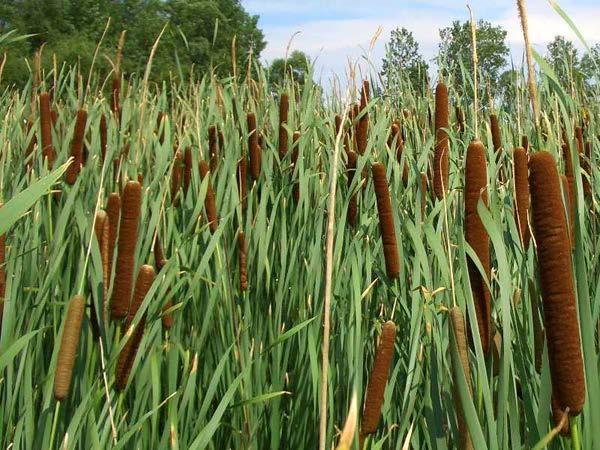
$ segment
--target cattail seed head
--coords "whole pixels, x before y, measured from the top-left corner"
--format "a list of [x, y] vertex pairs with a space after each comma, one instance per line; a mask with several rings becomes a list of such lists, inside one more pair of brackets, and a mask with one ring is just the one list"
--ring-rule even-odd
[[[391, 150], [395, 140], [396, 145], [395, 149], [396, 157], [398, 164], [402, 164], [402, 159], [404, 148], [404, 141], [402, 137], [401, 127], [398, 123], [394, 122], [392, 125], [390, 134], [388, 138], [388, 146]], [[409, 172], [408, 165], [405, 161], [405, 163], [402, 167], [402, 181], [405, 188], [408, 184]]]
[[531, 156], [529, 166], [530, 171], [529, 180], [530, 184], [533, 230], [536, 242], [545, 325], [553, 393], [560, 408], [564, 410], [568, 407], [573, 416], [581, 411], [585, 398], [585, 384], [573, 278], [567, 224], [561, 200], [560, 182], [556, 164], [550, 153], [541, 150]]
[[108, 301], [107, 294], [109, 279], [109, 242], [110, 226], [108, 214], [103, 210], [99, 210], [96, 215], [95, 220], [94, 229], [100, 252], [102, 264], [103, 276], [103, 300], [105, 304]]
[[449, 164], [449, 144], [448, 135], [446, 130], [449, 126], [448, 111], [448, 90], [446, 85], [441, 81], [437, 86], [435, 96], [435, 126], [436, 138], [433, 173], [434, 177], [433, 184], [435, 194], [438, 199], [444, 198], [448, 189], [449, 175], [448, 176]]
[[237, 169], [237, 177], [239, 198], [240, 198], [242, 208], [242, 212], [245, 212], [247, 203], [247, 167], [246, 158], [242, 157], [238, 162]]
[[85, 307], [85, 302], [83, 296], [75, 295], [69, 303], [62, 334], [60, 347], [57, 358], [54, 382], [54, 397], [59, 402], [65, 400], [69, 395], [73, 369], [80, 338], [81, 328]]
[[279, 131], [278, 150], [280, 161], [284, 158], [287, 153], [288, 149], [288, 133], [286, 127], [288, 121], [289, 105], [289, 97], [287, 93], [282, 93], [280, 97], [279, 112]]
[[109, 229], [108, 246], [108, 275], [110, 279], [112, 271], [113, 258], [117, 240], [121, 206], [121, 199], [119, 194], [115, 192], [110, 194], [107, 201], [106, 209], [108, 216]]
[[[123, 391], [127, 385], [130, 373], [138, 351], [143, 335], [146, 319], [144, 315], [138, 323], [132, 334], [128, 336], [125, 344], [119, 355], [116, 366], [115, 387], [116, 391]], [[132, 326], [128, 319], [126, 323], [126, 329], [128, 329]]]
[[[554, 396], [552, 396], [551, 401], [552, 415], [555, 428], [556, 427], [560, 426], [563, 419], [564, 414], [564, 410], [560, 406], [556, 400]], [[561, 428], [559, 432], [561, 436], [568, 437], [570, 436], [570, 425], [568, 420], [568, 416]]]
[[525, 150], [526, 154], [529, 150], [529, 141], [528, 136], [524, 135], [523, 135], [521, 139], [521, 147]]
[[192, 170], [193, 161], [191, 147], [187, 146], [184, 153], [184, 167], [183, 180], [184, 192], [186, 195], [191, 184]]
[[183, 156], [180, 150], [178, 148], [175, 153], [172, 171], [171, 178], [171, 201], [174, 206], [177, 206], [179, 203], [179, 199], [178, 194], [181, 188], [182, 181], [183, 167]]
[[464, 112], [458, 104], [455, 108], [455, 112], [456, 118], [458, 125], [458, 130], [460, 134], [464, 133], [465, 129], [465, 116]]
[[490, 125], [492, 136], [492, 141], [495, 152], [500, 152], [502, 149], [501, 137], [499, 123], [498, 118], [496, 114], [490, 114]]
[[357, 136], [357, 150], [360, 155], [364, 155], [367, 147], [368, 138], [369, 116], [367, 111], [366, 111], [369, 100], [370, 94], [370, 86], [368, 81], [364, 80], [362, 85], [360, 105], [360, 111], [362, 115], [358, 121]]
[[[473, 249], [478, 258], [487, 279], [491, 279], [489, 243], [489, 237], [477, 210], [477, 206], [480, 198], [487, 207], [487, 175], [486, 152], [481, 141], [475, 140], [470, 143], [467, 150], [466, 159], [465, 182], [464, 190], [465, 206], [464, 232], [466, 241]], [[490, 293], [486, 283], [475, 263], [468, 257], [468, 271], [477, 318], [482, 349], [487, 354], [490, 348], [490, 324], [491, 316]]]
[[581, 167], [584, 173], [582, 177], [583, 190], [586, 197], [592, 197], [592, 187], [591, 180], [593, 175], [593, 171], [591, 168], [591, 161], [592, 145], [591, 141], [585, 141], [584, 153], [581, 159]]
[[115, 272], [115, 279], [111, 304], [111, 316], [113, 320], [125, 318], [128, 314], [129, 306], [133, 288], [133, 279], [134, 273], [135, 253], [141, 209], [142, 191], [141, 184], [136, 181], [130, 181], [125, 185], [123, 196], [119, 230], [118, 248]]
[[[350, 226], [355, 227], [357, 223], [358, 212], [357, 197], [356, 192], [351, 192], [350, 195], [347, 213], [347, 220]], [[347, 155], [347, 167], [348, 187], [350, 190], [355, 177], [357, 162], [357, 155], [354, 151], [350, 150]]]
[[241, 291], [245, 291], [247, 288], [247, 259], [245, 239], [245, 235], [243, 231], [240, 231], [237, 238], [239, 263], [240, 289]]
[[362, 418], [360, 434], [364, 437], [375, 433], [380, 419], [384, 396], [385, 389], [388, 379], [389, 371], [393, 360], [394, 352], [394, 345], [396, 334], [396, 327], [393, 321], [388, 321], [383, 326], [379, 344], [378, 345], [365, 396], [364, 407]]
[[261, 161], [260, 148], [258, 142], [258, 135], [256, 123], [256, 118], [254, 113], [247, 113], [247, 125], [249, 134], [248, 141], [248, 148], [250, 160], [250, 172], [251, 178], [255, 181], [259, 180], [261, 168]]
[[381, 163], [374, 163], [372, 167], [373, 179], [376, 196], [380, 228], [388, 278], [397, 278], [399, 275], [399, 258], [393, 216], [385, 166]]
[[136, 281], [135, 288], [128, 314], [128, 320], [132, 321], [136, 313], [137, 313], [153, 282], [155, 277], [155, 272], [152, 266], [145, 264], [140, 267]]
[[42, 152], [43, 157], [48, 163], [48, 168], [52, 169], [55, 158], [55, 153], [52, 140], [52, 121], [49, 96], [47, 92], [44, 92], [39, 95], [40, 121], [41, 130]]
[[209, 148], [210, 165], [210, 169], [211, 173], [215, 174], [218, 165], [219, 157], [218, 139], [218, 135], [217, 126], [211, 125], [208, 130]]
[[[216, 200], [211, 181], [209, 176], [208, 180], [208, 184], [205, 199], [205, 208], [210, 230], [214, 234], [218, 227], [218, 218], [216, 204]], [[200, 160], [199, 167], [201, 180], [204, 180], [209, 174], [209, 167], [205, 160]]]
[[427, 176], [425, 172], [421, 172], [420, 174], [420, 178], [421, 184], [420, 183], [421, 205], [421, 217], [424, 218], [426, 211], [427, 194], [428, 188], [428, 181]]
[[72, 186], [76, 181], [83, 163], [83, 152], [84, 138], [87, 119], [87, 111], [82, 109], [77, 112], [76, 122], [71, 147], [71, 157], [73, 157], [73, 161], [67, 169], [65, 176], [65, 181]]
[[530, 201], [528, 178], [528, 159], [527, 154], [524, 148], [519, 147], [514, 150], [513, 156], [514, 164], [515, 196], [516, 216], [517, 227], [519, 231], [521, 240], [524, 250], [528, 249], [530, 237], [528, 221]]
[[107, 122], [105, 114], [102, 114], [100, 121], [100, 141], [101, 153], [102, 163], [104, 163], [106, 157], [107, 147]]

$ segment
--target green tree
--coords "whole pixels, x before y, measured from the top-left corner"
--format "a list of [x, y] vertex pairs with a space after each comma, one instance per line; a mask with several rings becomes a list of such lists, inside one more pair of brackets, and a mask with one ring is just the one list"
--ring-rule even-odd
[[588, 87], [597, 86], [599, 81], [600, 53], [600, 44], [596, 44], [595, 46], [591, 47], [590, 51], [585, 53], [581, 60], [580, 69], [587, 88]]
[[310, 59], [304, 52], [296, 50], [289, 55], [287, 59], [281, 58], [274, 59], [269, 68], [269, 72], [270, 80], [273, 85], [282, 85], [286, 77], [286, 75], [291, 76], [294, 81], [302, 85], [305, 82], [306, 76], [310, 69]]
[[565, 37], [556, 35], [552, 42], [548, 43], [546, 59], [553, 69], [562, 85], [566, 87], [571, 87], [573, 82], [575, 82], [579, 79], [580, 63], [578, 51], [572, 41], [567, 40]]
[[[438, 64], [446, 74], [450, 74], [454, 76], [456, 84], [463, 95], [471, 95], [463, 84], [462, 69], [467, 70], [469, 75], [473, 73], [471, 31], [470, 22], [464, 22], [454, 21], [451, 26], [440, 30], [441, 41], [439, 45]], [[476, 37], [477, 41], [478, 65], [482, 88], [489, 81], [493, 87], [498, 81], [502, 69], [506, 66], [509, 49], [506, 43], [507, 32], [500, 26], [494, 26], [488, 21], [480, 20], [477, 25]]]
[[419, 52], [419, 44], [415, 39], [413, 33], [405, 28], [396, 28], [391, 33], [390, 41], [386, 45], [386, 55], [383, 60], [381, 74], [384, 80], [388, 93], [400, 93], [401, 87], [406, 79], [409, 81], [414, 89], [420, 89], [426, 81], [427, 77], [428, 65]]

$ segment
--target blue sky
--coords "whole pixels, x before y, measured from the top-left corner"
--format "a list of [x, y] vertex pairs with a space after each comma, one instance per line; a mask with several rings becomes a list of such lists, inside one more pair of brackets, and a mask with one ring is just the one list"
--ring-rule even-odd
[[[360, 70], [367, 71], [369, 64], [360, 56], [368, 54], [373, 66], [379, 67], [390, 31], [396, 27], [405, 27], [412, 31], [420, 45], [422, 54], [429, 60], [435, 56], [439, 40], [438, 30], [449, 24], [453, 19], [468, 20], [466, 1], [458, 0], [343, 0], [242, 0], [242, 4], [249, 12], [260, 15], [259, 25], [263, 29], [268, 43], [262, 57], [267, 61], [285, 55], [286, 47], [294, 33], [299, 32], [292, 41], [290, 49], [304, 50], [314, 60], [317, 74], [323, 81], [330, 79], [334, 73], [343, 78], [349, 60], [359, 62]], [[504, 27], [508, 32], [507, 38], [513, 58], [517, 61], [521, 60], [523, 49], [515, 0], [472, 0], [470, 3], [477, 19], [489, 20]], [[537, 50], [543, 53], [546, 45], [558, 33], [576, 41], [575, 35], [551, 7], [548, 0], [527, 0], [531, 38]], [[569, 14], [590, 44], [600, 42], [600, 0], [557, 0], [561, 7]], [[379, 29], [380, 35], [371, 51], [368, 46]]]

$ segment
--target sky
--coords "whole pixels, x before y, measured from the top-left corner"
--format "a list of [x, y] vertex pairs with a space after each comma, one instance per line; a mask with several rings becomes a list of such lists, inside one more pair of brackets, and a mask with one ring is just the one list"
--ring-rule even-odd
[[[298, 0], [242, 0], [242, 4], [250, 13], [259, 15], [259, 25], [265, 34], [267, 45], [261, 56], [267, 62], [286, 55], [286, 49], [290, 44], [290, 51], [301, 50], [307, 53], [314, 62], [316, 76], [324, 83], [335, 75], [344, 80], [349, 61], [359, 62], [361, 71], [365, 73], [370, 68], [380, 68], [391, 29], [404, 27], [412, 31], [426, 60], [431, 60], [436, 55], [439, 41], [439, 29], [449, 25], [454, 20], [468, 20], [469, 16], [465, 1], [457, 0]], [[477, 20], [484, 19], [501, 26], [508, 32], [507, 39], [513, 60], [519, 64], [523, 54], [523, 38], [519, 23], [515, 0], [469, 0]], [[557, 35], [562, 35], [576, 42], [579, 48], [584, 48], [570, 28], [550, 5], [549, 0], [527, 0], [530, 37], [536, 50], [544, 55], [546, 45]], [[590, 45], [600, 42], [600, 0], [555, 0], [572, 19]], [[378, 30], [382, 30], [371, 51], [369, 46]]]

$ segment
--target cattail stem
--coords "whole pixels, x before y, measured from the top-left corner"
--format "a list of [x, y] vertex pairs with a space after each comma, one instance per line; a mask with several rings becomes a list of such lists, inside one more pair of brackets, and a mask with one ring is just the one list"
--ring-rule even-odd
[[380, 229], [383, 245], [387, 274], [390, 279], [399, 277], [399, 259], [397, 243], [394, 224], [394, 221], [385, 167], [382, 163], [376, 163], [372, 165], [373, 180], [375, 189], [379, 219]]
[[[465, 200], [465, 213], [464, 226], [465, 240], [473, 249], [484, 271], [485, 277], [490, 280], [490, 266], [489, 237], [478, 213], [477, 208], [480, 198], [487, 207], [487, 174], [485, 149], [481, 141], [476, 140], [471, 142], [467, 150], [466, 161], [464, 196]], [[467, 262], [470, 282], [477, 319], [481, 344], [484, 353], [488, 354], [490, 347], [490, 326], [491, 316], [490, 293], [483, 275], [479, 271], [476, 264], [469, 258]]]
[[529, 165], [530, 173], [529, 177], [531, 196], [533, 230], [536, 242], [548, 353], [553, 392], [559, 407], [563, 410], [569, 408], [571, 415], [577, 415], [581, 410], [585, 400], [585, 383], [575, 296], [567, 224], [562, 203], [559, 176], [554, 159], [549, 152], [542, 151], [532, 154]]
[[525, 47], [526, 58], [528, 73], [528, 86], [532, 108], [534, 114], [535, 126], [539, 131], [540, 119], [539, 121], [540, 113], [537, 98], [537, 89], [535, 77], [535, 72], [530, 41], [526, 6], [525, 4], [525, 0], [517, 0], [517, 6], [518, 6], [521, 28], [523, 32]]

